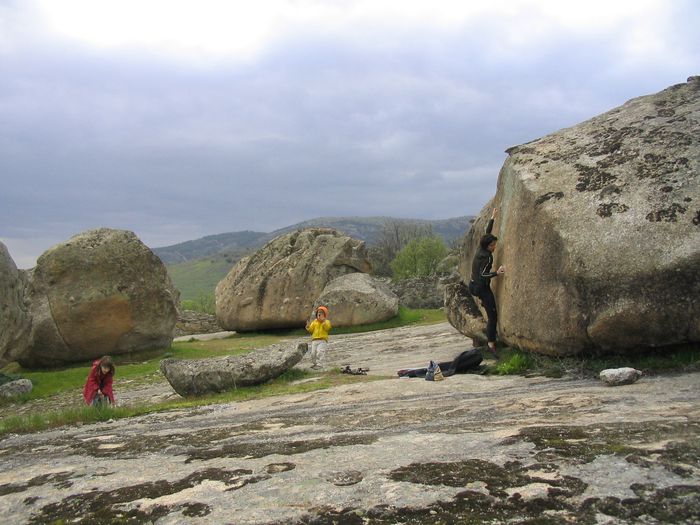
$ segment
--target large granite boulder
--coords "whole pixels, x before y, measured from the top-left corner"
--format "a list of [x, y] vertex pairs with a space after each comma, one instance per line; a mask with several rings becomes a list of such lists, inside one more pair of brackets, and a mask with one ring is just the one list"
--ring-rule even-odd
[[[537, 352], [558, 355], [653, 348], [700, 341], [700, 77], [692, 77], [686, 82], [649, 96], [633, 99], [620, 107], [578, 125], [508, 150], [509, 155], [500, 173], [495, 197], [488, 203], [463, 241], [460, 274], [467, 283], [472, 259], [493, 206], [501, 209], [493, 233], [499, 237], [494, 263], [506, 265], [506, 275], [495, 279], [492, 286], [498, 303], [498, 337], [510, 345]], [[454, 324], [468, 336], [478, 335], [463, 325]]]
[[215, 292], [217, 317], [223, 329], [240, 331], [303, 326], [311, 311], [314, 300], [319, 296], [330, 281], [345, 274], [370, 271], [371, 267], [364, 242], [351, 238], [331, 229], [313, 228], [287, 234], [274, 239], [254, 254], [239, 261], [218, 285]]
[[259, 385], [277, 377], [300, 361], [308, 349], [308, 343], [289, 344], [291, 343], [272, 345], [244, 355], [202, 359], [191, 359], [187, 360], [167, 359], [161, 361], [160, 368], [175, 391], [182, 396], [190, 396], [227, 391], [238, 387]]
[[107, 354], [112, 355], [170, 346], [177, 313], [178, 292], [174, 287], [162, 262], [132, 232], [108, 229], [99, 229], [84, 232], [48, 250], [38, 259], [37, 265], [29, 275], [28, 295], [33, 321], [28, 352], [19, 359], [23, 366], [52, 366], [70, 362], [90, 360]]
[[399, 299], [397, 295], [392, 292], [388, 285], [365, 273], [353, 273], [339, 277], [327, 284], [319, 298], [314, 302], [314, 307], [322, 305], [329, 307], [329, 316], [334, 326], [352, 326], [384, 321], [395, 317], [398, 313]]
[[22, 271], [18, 270], [5, 245], [0, 242], [0, 366], [17, 359], [26, 351], [31, 321], [28, 309], [24, 299], [25, 275]]

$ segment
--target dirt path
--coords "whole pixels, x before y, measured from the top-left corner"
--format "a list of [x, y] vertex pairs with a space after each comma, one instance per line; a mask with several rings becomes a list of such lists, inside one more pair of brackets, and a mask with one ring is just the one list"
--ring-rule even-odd
[[[643, 378], [636, 384], [611, 389], [594, 380], [582, 380], [461, 375], [438, 382], [392, 378], [309, 393], [160, 413], [111, 423], [7, 437], [0, 441], [0, 514], [12, 523], [147, 523], [268, 524], [525, 523], [540, 524], [697, 523], [700, 518], [700, 373]], [[371, 367], [377, 373], [424, 362], [445, 339], [446, 358], [464, 345], [442, 325], [404, 331], [398, 343], [380, 333], [334, 339], [337, 363]]]

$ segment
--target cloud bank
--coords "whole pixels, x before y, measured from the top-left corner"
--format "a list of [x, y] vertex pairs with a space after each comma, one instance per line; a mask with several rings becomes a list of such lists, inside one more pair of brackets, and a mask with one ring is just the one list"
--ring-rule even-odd
[[644, 1], [563, 6], [549, 1], [498, 2], [476, 8], [469, 2], [371, 2], [271, 1], [240, 11], [229, 2], [154, 2], [65, 0], [60, 3], [45, 1], [0, 3], [0, 234], [19, 266], [31, 266], [40, 252], [82, 230], [104, 226], [134, 230], [149, 246], [160, 246], [219, 232], [248, 229], [267, 231], [316, 216], [367, 215], [438, 218], [477, 213], [494, 192], [505, 149], [580, 122], [635, 97], [662, 89], [700, 71], [699, 7], [691, 2]]

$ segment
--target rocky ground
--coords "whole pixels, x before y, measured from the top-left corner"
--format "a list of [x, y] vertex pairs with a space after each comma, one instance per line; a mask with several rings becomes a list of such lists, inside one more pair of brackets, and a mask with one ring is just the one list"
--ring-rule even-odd
[[[700, 523], [700, 373], [644, 377], [632, 386], [608, 387], [596, 380], [480, 376], [476, 374], [453, 376], [441, 382], [394, 378], [342, 386], [330, 390], [155, 414], [116, 422], [4, 437], [0, 443], [0, 513], [3, 523], [158, 523], [313, 524], [478, 523]], [[373, 374], [394, 375], [397, 368], [425, 365], [426, 358], [447, 359], [469, 346], [446, 324], [333, 338], [331, 364], [370, 367]], [[166, 383], [148, 386], [169, 395]]]

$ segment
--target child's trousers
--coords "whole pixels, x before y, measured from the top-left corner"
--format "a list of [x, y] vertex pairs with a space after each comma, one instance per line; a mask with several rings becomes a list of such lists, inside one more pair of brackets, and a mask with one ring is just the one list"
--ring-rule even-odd
[[311, 354], [310, 356], [313, 367], [322, 367], [324, 362], [326, 350], [327, 350], [327, 341], [322, 339], [317, 339], [313, 340], [312, 339]]

